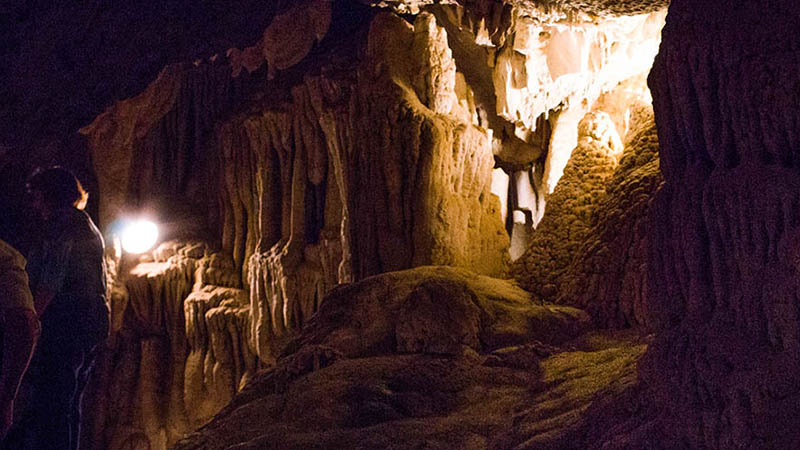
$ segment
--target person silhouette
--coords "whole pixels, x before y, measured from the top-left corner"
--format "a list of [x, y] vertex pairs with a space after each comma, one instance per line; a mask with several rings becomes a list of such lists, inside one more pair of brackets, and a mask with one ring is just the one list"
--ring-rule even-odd
[[80, 400], [86, 380], [85, 373], [93, 364], [99, 344], [108, 336], [109, 312], [106, 300], [106, 273], [104, 257], [104, 242], [100, 232], [84, 209], [88, 195], [74, 175], [63, 167], [51, 167], [33, 172], [28, 180], [27, 187], [31, 200], [31, 205], [43, 224], [44, 236], [33, 249], [29, 257], [28, 269], [35, 309], [42, 323], [41, 337], [34, 357], [37, 375], [33, 378], [32, 421], [37, 450], [77, 450], [80, 420]]

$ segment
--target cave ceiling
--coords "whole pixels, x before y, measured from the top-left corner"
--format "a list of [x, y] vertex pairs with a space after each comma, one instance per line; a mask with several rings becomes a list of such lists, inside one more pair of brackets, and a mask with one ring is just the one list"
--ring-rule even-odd
[[[595, 17], [608, 16], [631, 15], [653, 12], [663, 9], [669, 4], [669, 0], [507, 0], [502, 3], [510, 4], [532, 14], [539, 15], [544, 11], [556, 11], [561, 13], [584, 14]], [[379, 6], [390, 7], [402, 12], [408, 12], [413, 13], [426, 6], [446, 4], [458, 4], [468, 7], [482, 7], [495, 1], [473, 0], [381, 0], [379, 1], [365, 1], [368, 3]]]
[[[293, 2], [248, 0], [190, 2], [185, 0], [111, 3], [93, 0], [67, 1], [31, 1], [11, 0], [0, 4], [0, 56], [5, 62], [0, 69], [0, 141], [3, 147], [32, 147], [51, 137], [71, 133], [88, 122], [114, 101], [134, 96], [143, 90], [167, 64], [213, 55], [234, 47], [243, 48], [257, 41], [276, 13], [289, 8]], [[576, 13], [591, 17], [644, 13], [664, 8], [668, 2], [664, 0], [556, 0], [538, 1], [517, 0], [503, 2], [540, 16], [555, 11], [560, 18]], [[420, 0], [384, 1], [360, 0], [363, 5], [391, 8], [402, 13], [417, 13], [420, 8], [437, 4], [459, 4], [470, 9], [489, 11], [496, 0], [459, 1]]]

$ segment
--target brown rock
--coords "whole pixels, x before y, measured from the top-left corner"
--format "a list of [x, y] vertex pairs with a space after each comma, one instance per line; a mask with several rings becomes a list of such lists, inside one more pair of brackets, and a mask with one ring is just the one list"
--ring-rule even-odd
[[545, 213], [534, 234], [528, 250], [514, 263], [513, 272], [522, 287], [531, 291], [537, 299], [555, 301], [560, 293], [560, 286], [565, 282], [564, 275], [578, 253], [580, 246], [588, 236], [592, 212], [599, 202], [608, 181], [617, 165], [616, 155], [622, 149], [616, 146], [614, 125], [606, 113], [591, 113], [581, 121], [579, 132], [579, 145], [575, 150], [556, 188], [549, 198]]
[[[273, 368], [259, 374], [213, 421], [177, 445], [175, 449], [280, 448], [399, 448], [466, 449], [534, 448], [565, 449], [590, 443], [582, 438], [591, 430], [589, 419], [608, 406], [617, 395], [635, 390], [635, 361], [644, 349], [635, 339], [597, 335], [580, 343], [582, 351], [566, 351], [545, 343], [512, 346], [539, 337], [548, 342], [561, 342], [581, 329], [586, 317], [574, 310], [531, 304], [526, 293], [507, 282], [474, 275], [458, 268], [424, 267], [380, 275], [334, 290], [323, 303], [320, 310]], [[432, 320], [431, 314], [448, 313], [447, 320]], [[543, 327], [537, 325], [550, 316], [556, 321]], [[477, 355], [496, 347], [490, 356]], [[421, 343], [410, 349], [407, 343]], [[460, 345], [463, 351], [450, 351]]]
[[643, 360], [642, 379], [652, 388], [648, 394], [661, 410], [660, 422], [668, 435], [692, 448], [798, 448], [800, 439], [795, 426], [798, 422], [800, 358], [797, 329], [797, 273], [785, 244], [793, 241], [798, 226], [797, 125], [800, 116], [793, 87], [799, 84], [794, 62], [798, 56], [796, 3], [789, 1], [753, 1], [735, 8], [722, 1], [704, 0], [697, 2], [672, 1], [660, 53], [650, 77], [660, 141], [661, 169], [666, 182], [652, 207], [648, 265], [648, 315], [660, 332]]
[[647, 324], [647, 243], [648, 213], [657, 191], [662, 183], [658, 159], [658, 142], [651, 107], [642, 107], [633, 117], [632, 124], [619, 165], [610, 179], [601, 200], [592, 213], [590, 229], [564, 279], [565, 284], [558, 301], [586, 309], [593, 317], [596, 323], [604, 327], [623, 327]]

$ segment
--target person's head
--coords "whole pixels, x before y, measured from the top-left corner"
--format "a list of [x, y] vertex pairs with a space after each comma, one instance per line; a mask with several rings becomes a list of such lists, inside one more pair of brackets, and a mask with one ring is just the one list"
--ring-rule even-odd
[[41, 213], [46, 216], [51, 211], [68, 207], [73, 207], [80, 210], [84, 209], [88, 199], [88, 195], [77, 178], [68, 170], [59, 166], [35, 170], [27, 180], [26, 188], [32, 197], [33, 206]]

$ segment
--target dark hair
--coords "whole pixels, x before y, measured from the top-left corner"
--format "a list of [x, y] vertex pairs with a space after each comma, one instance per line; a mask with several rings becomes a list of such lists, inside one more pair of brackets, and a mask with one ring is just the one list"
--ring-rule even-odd
[[34, 171], [27, 180], [26, 187], [29, 192], [41, 192], [47, 205], [54, 208], [59, 208], [72, 206], [80, 210], [85, 208], [88, 198], [88, 194], [83, 188], [79, 180], [68, 170], [60, 166], [54, 166], [47, 168], [41, 168]]

